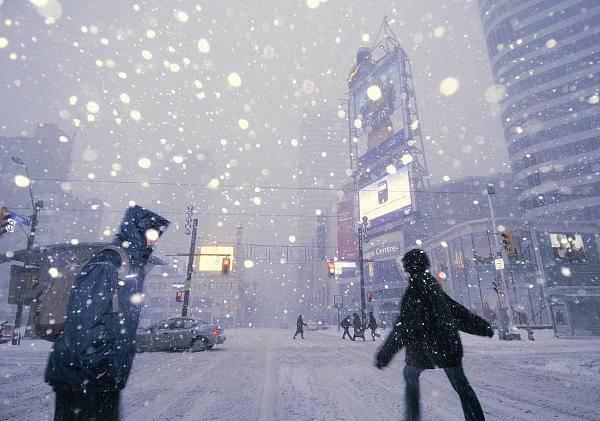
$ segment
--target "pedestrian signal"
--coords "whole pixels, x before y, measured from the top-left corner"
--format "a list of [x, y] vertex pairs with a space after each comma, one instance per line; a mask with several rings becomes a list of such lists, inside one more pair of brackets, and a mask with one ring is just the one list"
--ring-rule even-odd
[[231, 263], [231, 259], [228, 257], [224, 257], [222, 260], [222, 274], [228, 274], [230, 270]]
[[501, 285], [499, 280], [496, 280], [496, 281], [492, 283], [494, 291], [498, 294], [502, 294], [503, 293]]
[[182, 291], [176, 291], [176, 302], [183, 302], [184, 294], [184, 292]]
[[506, 252], [508, 256], [514, 256], [516, 253], [516, 249], [513, 238], [511, 230], [504, 230], [501, 234], [502, 241], [504, 249]]
[[373, 300], [373, 294], [372, 292], [368, 292], [367, 295], [367, 300], [370, 302], [374, 301]]

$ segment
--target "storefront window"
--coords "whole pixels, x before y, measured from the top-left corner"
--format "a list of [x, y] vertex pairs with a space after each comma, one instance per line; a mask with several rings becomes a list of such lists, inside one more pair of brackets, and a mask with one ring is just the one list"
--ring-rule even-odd
[[473, 260], [476, 265], [487, 264], [493, 263], [494, 255], [492, 251], [491, 241], [489, 230], [484, 232], [476, 233], [470, 235], [471, 239], [471, 245], [473, 256]]

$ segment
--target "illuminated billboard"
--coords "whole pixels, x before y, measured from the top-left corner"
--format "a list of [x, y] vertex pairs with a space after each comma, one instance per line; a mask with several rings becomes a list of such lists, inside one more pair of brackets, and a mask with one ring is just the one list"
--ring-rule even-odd
[[358, 258], [358, 249], [357, 238], [355, 229], [354, 210], [354, 200], [351, 198], [338, 202], [337, 207], [337, 228], [338, 258], [342, 260], [354, 260]]
[[197, 270], [204, 272], [221, 272], [222, 269], [223, 259], [228, 256], [230, 260], [230, 267], [233, 268], [234, 247], [228, 246], [200, 246], [200, 256], [197, 256]]
[[583, 239], [580, 234], [568, 233], [550, 233], [550, 239], [553, 252], [555, 258], [567, 262], [587, 263], [587, 256], [584, 247]]
[[360, 218], [367, 217], [372, 225], [375, 225], [391, 221], [409, 211], [411, 207], [410, 185], [407, 167], [402, 167], [397, 169], [394, 174], [389, 174], [360, 189], [359, 196]]
[[341, 278], [352, 277], [357, 276], [357, 267], [356, 262], [342, 261], [337, 261], [333, 264], [335, 264], [335, 275]]
[[363, 71], [357, 72], [355, 77], [350, 79], [351, 105], [351, 112], [350, 119], [356, 130], [356, 135], [359, 145], [359, 156], [391, 140], [393, 135], [405, 129], [402, 106], [401, 84], [399, 75], [401, 66], [399, 53], [395, 52], [385, 57], [376, 63], [362, 64]]

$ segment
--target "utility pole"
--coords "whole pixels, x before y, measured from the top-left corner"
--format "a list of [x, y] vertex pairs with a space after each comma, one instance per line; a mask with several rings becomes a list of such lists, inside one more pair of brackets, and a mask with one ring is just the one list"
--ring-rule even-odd
[[368, 219], [365, 215], [363, 218], [362, 225], [358, 229], [358, 242], [359, 264], [360, 281], [361, 303], [361, 320], [364, 322], [366, 319], [366, 310], [365, 291], [364, 268], [363, 245], [363, 241], [368, 243], [369, 241], [367, 234], [368, 223]]
[[[194, 260], [196, 244], [197, 229], [198, 223], [198, 219], [194, 218], [192, 222], [190, 248], [188, 258], [188, 262], [186, 278], [184, 295], [184, 299], [182, 309], [182, 317], [186, 317], [188, 312], [189, 300], [191, 284], [191, 279], [193, 271]], [[191, 204], [188, 208], [188, 214], [193, 212], [193, 207]], [[187, 219], [191, 219], [189, 215]]]
[[18, 290], [17, 306], [13, 330], [12, 345], [20, 345], [20, 331], [22, 319], [23, 305], [23, 293], [25, 288], [31, 281], [31, 271], [29, 267], [32, 259], [31, 255], [35, 239], [35, 235], [38, 222], [38, 215], [39, 209], [43, 208], [44, 203], [41, 199], [36, 202], [35, 203], [31, 186], [31, 178], [26, 164], [20, 157], [12, 157], [12, 161], [16, 164], [22, 166], [25, 170], [29, 182], [28, 186], [33, 213], [31, 217], [30, 233], [27, 240], [27, 245], [24, 260], [23, 272], [28, 279], [27, 285], [24, 285], [24, 279], [19, 280], [20, 284]]
[[[499, 312], [501, 312], [503, 304], [506, 308], [508, 319], [507, 321], [504, 317], [498, 317], [499, 323], [499, 338], [504, 339], [505, 334], [510, 332], [510, 328], [513, 324], [512, 312], [510, 306], [510, 299], [508, 293], [508, 283], [505, 276], [504, 269], [500, 269], [496, 271], [499, 272], [503, 293], [502, 295], [505, 301], [504, 305], [500, 300], [500, 293], [498, 297], [499, 301]], [[495, 186], [490, 184], [487, 188], [487, 195], [493, 232], [493, 235], [496, 252], [496, 259], [502, 259], [503, 257], [497, 236], [498, 235], [494, 209], [491, 196], [495, 194]], [[506, 322], [508, 322], [508, 326], [506, 326]]]
[[18, 300], [13, 331], [12, 345], [20, 345], [20, 330], [22, 321], [22, 317], [24, 296], [23, 297], [24, 291], [28, 286], [31, 281], [31, 269], [32, 253], [38, 222], [38, 212], [44, 205], [44, 201], [40, 200], [34, 204], [33, 212], [31, 219], [30, 233], [28, 237], [24, 261], [23, 269], [24, 276], [21, 278], [26, 278], [28, 282], [24, 283], [25, 279], [19, 279], [20, 284], [18, 290]]

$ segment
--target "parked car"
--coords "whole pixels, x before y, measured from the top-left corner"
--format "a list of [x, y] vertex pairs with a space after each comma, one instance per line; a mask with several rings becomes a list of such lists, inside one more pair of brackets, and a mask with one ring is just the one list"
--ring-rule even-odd
[[3, 321], [5, 322], [0, 322], [0, 344], [9, 342], [12, 340], [13, 330], [13, 325], [8, 323], [7, 321]]
[[306, 324], [308, 324], [307, 329], [310, 330], [323, 330], [328, 329], [329, 325], [327, 321], [324, 319], [318, 319], [314, 321], [310, 321]]
[[184, 317], [180, 317], [161, 321], [142, 329], [138, 330], [136, 337], [136, 346], [137, 352], [166, 351], [176, 350], [203, 351], [208, 349], [212, 349], [214, 345], [223, 343], [226, 339], [223, 329], [217, 325], [196, 318]]

